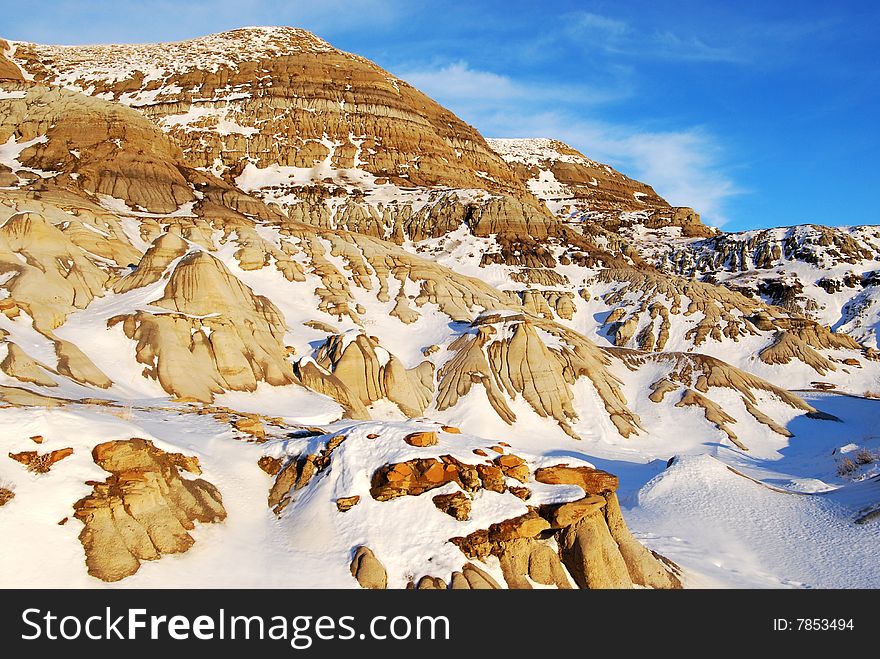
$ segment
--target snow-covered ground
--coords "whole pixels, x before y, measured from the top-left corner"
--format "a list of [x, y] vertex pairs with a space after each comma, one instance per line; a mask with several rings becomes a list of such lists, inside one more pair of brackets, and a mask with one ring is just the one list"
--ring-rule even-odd
[[[527, 509], [514, 495], [482, 491], [474, 498], [472, 518], [464, 523], [436, 512], [428, 495], [377, 502], [369, 494], [371, 472], [383, 464], [410, 459], [420, 453], [399, 440], [414, 429], [438, 429], [437, 420], [338, 422], [324, 426], [323, 437], [289, 437], [300, 421], [314, 423], [321, 410], [291, 405], [283, 415], [286, 428], [271, 428], [269, 440], [262, 444], [246, 441], [228, 425], [190, 407], [116, 407], [73, 405], [54, 409], [19, 408], [0, 411], [0, 430], [6, 452], [34, 450], [30, 435], [44, 435], [41, 451], [72, 446], [74, 454], [43, 475], [33, 475], [13, 460], [0, 459], [0, 481], [15, 490], [16, 497], [0, 510], [0, 583], [5, 587], [113, 587], [87, 575], [78, 536], [82, 526], [72, 515], [72, 504], [91, 490], [86, 481], [106, 478], [90, 457], [91, 447], [103, 441], [141, 437], [153, 440], [159, 448], [199, 457], [205, 478], [219, 487], [229, 517], [223, 523], [196, 526], [194, 547], [186, 553], [144, 563], [140, 571], [115, 586], [357, 587], [347, 568], [352, 547], [366, 543], [385, 559], [391, 586], [403, 586], [411, 575], [449, 573], [465, 561], [456, 546], [441, 539], [464, 534]], [[724, 442], [696, 414], [692, 423], [671, 422], [661, 417], [647, 421], [649, 432], [631, 440], [606, 441], [602, 431], [580, 442], [548, 430], [547, 420], [525, 418], [514, 427], [480, 427], [486, 435], [450, 435], [440, 431], [440, 452], [473, 460], [472, 449], [506, 441], [534, 467], [562, 462], [589, 463], [619, 475], [623, 512], [635, 535], [647, 545], [683, 566], [688, 587], [880, 587], [880, 561], [876, 561], [880, 524], [854, 522], [880, 503], [880, 476], [875, 462], [846, 473], [839, 465], [862, 449], [880, 456], [880, 439], [874, 424], [880, 401], [829, 394], [808, 394], [809, 403], [840, 421], [795, 416], [789, 420], [790, 440], [771, 433], [753, 433], [748, 454]], [[318, 449], [327, 437], [339, 434], [348, 438], [334, 453], [331, 471], [277, 517], [266, 504], [271, 479], [256, 466], [261, 455], [280, 457]], [[565, 500], [579, 496], [571, 488], [530, 483], [535, 500]], [[335, 498], [360, 494], [361, 503], [345, 514], [336, 512]], [[241, 394], [223, 401], [255, 409], [261, 394]], [[264, 411], [283, 412], [277, 400]], [[486, 567], [501, 580], [497, 564]]]

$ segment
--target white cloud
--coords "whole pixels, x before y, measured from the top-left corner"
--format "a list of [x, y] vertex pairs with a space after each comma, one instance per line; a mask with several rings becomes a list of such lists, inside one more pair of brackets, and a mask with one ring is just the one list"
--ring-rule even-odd
[[466, 62], [460, 61], [435, 69], [427, 69], [400, 72], [400, 77], [419, 89], [435, 97], [450, 100], [484, 99], [493, 101], [510, 100], [522, 97], [528, 93], [528, 89], [514, 82], [508, 77], [490, 72], [471, 69]]
[[597, 105], [631, 96], [632, 90], [627, 80], [619, 80], [600, 89], [583, 84], [549, 84], [538, 81], [519, 81], [505, 75], [471, 68], [464, 60], [449, 64], [427, 68], [393, 67], [396, 75], [443, 103], [456, 106], [462, 112], [483, 107], [488, 103], [513, 102], [523, 103], [538, 100], [544, 103], [565, 103], [575, 101], [581, 104]]

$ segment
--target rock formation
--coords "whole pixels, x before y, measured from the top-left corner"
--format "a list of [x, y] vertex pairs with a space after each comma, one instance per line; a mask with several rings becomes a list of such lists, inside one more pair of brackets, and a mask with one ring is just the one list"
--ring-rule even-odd
[[96, 446], [92, 454], [96, 464], [112, 474], [104, 482], [92, 482], [93, 492], [74, 504], [74, 516], [85, 525], [79, 537], [86, 554], [88, 573], [104, 581], [117, 581], [136, 572], [143, 560], [157, 560], [164, 554], [185, 552], [195, 543], [189, 532], [196, 521], [205, 523], [222, 521], [226, 516], [219, 491], [210, 483], [202, 479], [189, 480], [181, 476], [180, 470], [197, 475], [201, 473], [197, 459], [174, 453], [166, 453], [147, 440], [132, 439], [107, 442]]
[[617, 230], [622, 226], [637, 224], [657, 228], [669, 226], [680, 227], [684, 236], [711, 236], [715, 231], [701, 223], [699, 215], [692, 208], [672, 207], [648, 185], [634, 180], [604, 164], [593, 161], [571, 147], [555, 139], [527, 139], [489, 139], [489, 146], [499, 153], [535, 196], [545, 202], [550, 210], [558, 216], [569, 220], [597, 222], [611, 231]]

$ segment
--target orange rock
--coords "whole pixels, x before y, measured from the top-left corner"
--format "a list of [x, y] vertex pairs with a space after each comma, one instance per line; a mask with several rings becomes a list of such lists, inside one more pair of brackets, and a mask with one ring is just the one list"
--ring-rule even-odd
[[504, 454], [505, 452], [504, 448], [498, 445], [494, 445], [489, 448], [499, 454]]
[[376, 433], [371, 433], [367, 435], [367, 439], [376, 439], [380, 437], [380, 435]]
[[574, 525], [584, 517], [599, 511], [606, 505], [606, 499], [600, 495], [587, 495], [581, 499], [554, 507], [550, 507], [546, 512], [543, 509], [541, 514], [550, 520], [552, 528], [563, 528]]
[[438, 442], [438, 438], [436, 433], [432, 431], [423, 431], [411, 433], [404, 438], [404, 441], [409, 445], [422, 448], [436, 445]]
[[459, 434], [462, 432], [461, 431], [458, 427], [444, 425], [440, 427], [442, 431], [449, 434]]
[[274, 476], [278, 474], [282, 468], [283, 462], [281, 459], [268, 456], [263, 456], [258, 461], [258, 466], [270, 476]]
[[436, 507], [443, 512], [453, 517], [459, 521], [464, 521], [469, 518], [471, 510], [471, 502], [468, 496], [462, 492], [453, 492], [455, 493], [434, 496], [432, 500]]
[[444, 482], [447, 475], [447, 471], [441, 463], [436, 463], [427, 469], [424, 473], [425, 478], [432, 483], [439, 483]]
[[512, 486], [508, 488], [509, 492], [515, 496], [523, 500], [528, 500], [531, 496], [531, 490], [526, 487], [516, 486]]
[[74, 452], [72, 448], [64, 448], [40, 455], [35, 451], [26, 451], [14, 454], [9, 452], [9, 457], [25, 465], [29, 471], [36, 473], [47, 473], [55, 463], [69, 456]]
[[44, 437], [41, 435], [35, 435], [30, 437], [30, 438], [34, 443], [38, 444], [42, 444], [44, 441]]
[[494, 462], [502, 468], [509, 467], [515, 467], [524, 464], [525, 460], [520, 457], [513, 454], [507, 454], [495, 458]]
[[484, 489], [501, 493], [505, 492], [506, 486], [503, 473], [499, 467], [493, 465], [483, 464], [478, 464], [476, 467], [481, 482]]
[[499, 466], [504, 474], [525, 484], [529, 479], [530, 473], [529, 467], [523, 459], [513, 454], [508, 454], [497, 457], [494, 462]]
[[242, 417], [233, 421], [233, 426], [238, 430], [244, 433], [252, 436], [257, 439], [264, 439], [266, 435], [266, 431], [262, 422], [259, 418], [253, 417]]
[[499, 440], [498, 445], [509, 448], [510, 446], [511, 445], [505, 442], [500, 441]]
[[359, 503], [360, 499], [360, 495], [352, 495], [354, 496], [338, 498], [336, 501], [337, 509], [341, 512], [346, 512]]
[[535, 473], [535, 481], [547, 484], [563, 484], [576, 485], [582, 488], [586, 494], [599, 494], [616, 491], [618, 484], [618, 477], [601, 470], [585, 466], [571, 467], [566, 464], [561, 464], [548, 467], [539, 468]]
[[483, 457], [487, 457], [488, 454], [483, 450], [478, 448], [477, 449], [473, 449], [473, 453], [479, 456]]

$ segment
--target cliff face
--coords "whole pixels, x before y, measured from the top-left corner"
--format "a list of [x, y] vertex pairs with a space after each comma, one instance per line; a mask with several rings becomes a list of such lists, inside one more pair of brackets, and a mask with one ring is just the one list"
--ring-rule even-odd
[[563, 142], [551, 139], [530, 138], [526, 139], [491, 139], [487, 142], [513, 169], [516, 174], [536, 197], [545, 203], [556, 216], [578, 222], [595, 222], [612, 231], [635, 225], [657, 228], [668, 226], [681, 227], [684, 236], [711, 236], [713, 231], [701, 223], [699, 214], [687, 207], [673, 207], [656, 193], [651, 186], [633, 179], [605, 164], [593, 161]]

